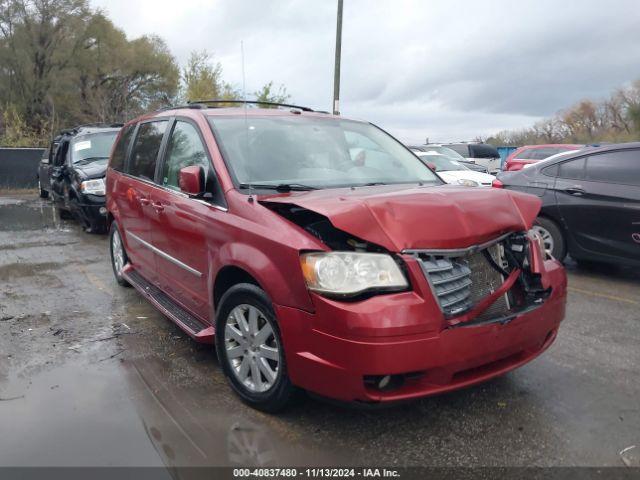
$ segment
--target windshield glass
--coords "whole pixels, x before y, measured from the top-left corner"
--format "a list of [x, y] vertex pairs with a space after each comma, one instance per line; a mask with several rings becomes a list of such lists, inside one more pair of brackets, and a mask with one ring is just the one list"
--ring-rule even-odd
[[242, 116], [225, 117], [212, 115], [209, 119], [228, 166], [238, 183], [267, 186], [294, 185], [298, 188], [325, 188], [379, 184], [392, 184], [422, 182], [442, 183], [431, 171], [401, 144], [379, 129], [367, 123], [329, 118], [294, 116], [269, 116], [262, 117], [251, 115], [246, 118]]
[[444, 156], [456, 161], [463, 161], [466, 159], [457, 152], [450, 148], [441, 146], [428, 146], [428, 151], [424, 153], [428, 153], [433, 152]]
[[88, 163], [96, 161], [107, 161], [109, 157], [112, 146], [119, 131], [110, 131], [108, 132], [94, 133], [82, 135], [73, 138], [71, 142], [72, 162], [75, 164]]
[[468, 170], [468, 168], [460, 163], [456, 160], [441, 154], [430, 151], [428, 152], [421, 152], [417, 154], [423, 162], [428, 162], [434, 164], [436, 168], [436, 171], [449, 171]]

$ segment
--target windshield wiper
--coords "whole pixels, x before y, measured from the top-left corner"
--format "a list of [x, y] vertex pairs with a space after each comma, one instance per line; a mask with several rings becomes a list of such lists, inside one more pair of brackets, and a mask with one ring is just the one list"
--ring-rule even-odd
[[253, 183], [240, 183], [238, 188], [247, 189], [251, 188], [256, 189], [263, 189], [274, 190], [279, 192], [302, 191], [316, 190], [317, 187], [310, 186], [302, 184], [294, 183], [271, 184]]

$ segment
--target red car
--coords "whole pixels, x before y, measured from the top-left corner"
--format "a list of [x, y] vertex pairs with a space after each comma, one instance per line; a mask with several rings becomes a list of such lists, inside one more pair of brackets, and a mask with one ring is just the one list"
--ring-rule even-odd
[[219, 108], [214, 102], [162, 111], [138, 119], [124, 126], [111, 155], [106, 184], [112, 266], [118, 283], [131, 285], [196, 341], [215, 343], [220, 364], [233, 389], [247, 403], [268, 412], [283, 408], [300, 388], [339, 400], [372, 403], [402, 400], [440, 393], [482, 382], [531, 361], [553, 343], [565, 311], [566, 275], [559, 262], [546, 257], [539, 239], [530, 230], [541, 206], [538, 197], [512, 191], [447, 185], [397, 140], [373, 125], [299, 107], [268, 108]]
[[530, 164], [547, 158], [556, 154], [573, 150], [578, 150], [585, 147], [584, 145], [570, 144], [546, 144], [542, 145], [529, 145], [520, 147], [511, 153], [506, 159], [505, 166], [505, 171], [514, 171], [521, 170], [526, 164]]

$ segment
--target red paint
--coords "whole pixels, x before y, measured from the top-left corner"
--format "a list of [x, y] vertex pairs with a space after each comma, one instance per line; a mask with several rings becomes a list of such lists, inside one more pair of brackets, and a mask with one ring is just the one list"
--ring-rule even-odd
[[203, 181], [201, 171], [201, 167], [197, 166], [189, 166], [182, 168], [179, 172], [179, 188], [185, 193], [192, 195], [196, 195], [202, 192]]
[[525, 165], [538, 162], [539, 160], [523, 158], [514, 158], [522, 152], [526, 150], [536, 150], [544, 148], [557, 148], [563, 151], [577, 150], [583, 148], [583, 145], [571, 144], [544, 144], [540, 145], [529, 145], [520, 147], [512, 152], [507, 158], [505, 164], [505, 171], [517, 171], [522, 169]]
[[[337, 189], [254, 196], [255, 202], [235, 188], [204, 115], [210, 114], [243, 115], [244, 109], [184, 110], [161, 112], [155, 117], [188, 116], [200, 129], [226, 201], [224, 209], [109, 169], [107, 176], [107, 208], [119, 226], [132, 267], [199, 319], [205, 328], [198, 336], [179, 324], [199, 341], [211, 341], [215, 317], [214, 290], [219, 274], [229, 267], [240, 268], [253, 277], [271, 298], [279, 323], [290, 377], [296, 385], [322, 395], [344, 400], [385, 401], [404, 399], [438, 393], [470, 385], [507, 372], [535, 358], [550, 345], [564, 316], [567, 278], [559, 262], [534, 259], [544, 284], [552, 288], [552, 294], [542, 306], [507, 323], [451, 328], [457, 322], [445, 319], [416, 258], [401, 251], [416, 248], [463, 248], [493, 239], [506, 232], [528, 230], [540, 209], [539, 198], [506, 190], [459, 187], [448, 185], [435, 187], [403, 185]], [[300, 251], [329, 250], [320, 240], [267, 207], [268, 203], [294, 204], [328, 217], [334, 226], [402, 257], [412, 290], [350, 302], [329, 299], [307, 291], [299, 264]], [[382, 375], [420, 371], [422, 375], [391, 392], [373, 391], [362, 382], [365, 375]], [[143, 246], [134, 235], [202, 274], [194, 275]], [[195, 175], [188, 170], [181, 178], [185, 191], [194, 192]], [[248, 115], [296, 115], [288, 111], [249, 109]]]

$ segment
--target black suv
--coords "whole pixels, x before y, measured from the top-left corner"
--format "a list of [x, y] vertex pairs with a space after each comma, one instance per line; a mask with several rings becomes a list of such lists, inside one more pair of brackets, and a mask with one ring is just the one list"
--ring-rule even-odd
[[40, 168], [41, 196], [44, 189], [41, 184], [47, 184], [48, 190], [61, 217], [72, 217], [78, 221], [87, 232], [98, 233], [106, 231], [105, 185], [104, 181], [108, 160], [112, 146], [123, 124], [92, 124], [64, 130], [52, 141], [48, 163], [42, 162]]

